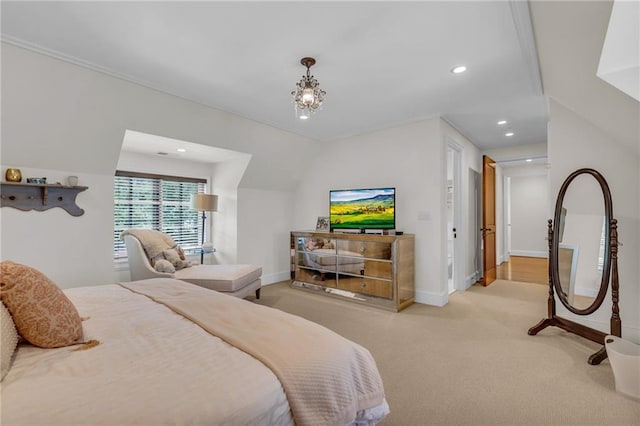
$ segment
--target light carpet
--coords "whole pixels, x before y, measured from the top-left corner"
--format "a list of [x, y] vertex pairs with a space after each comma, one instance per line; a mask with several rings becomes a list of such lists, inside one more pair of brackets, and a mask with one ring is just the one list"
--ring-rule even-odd
[[529, 336], [526, 331], [546, 315], [547, 286], [499, 280], [487, 287], [474, 286], [464, 292], [454, 292], [445, 308], [414, 304], [398, 314], [289, 287], [289, 281], [263, 287], [260, 303], [303, 317], [323, 325], [369, 349], [376, 361], [384, 382], [386, 397], [392, 412], [381, 425], [640, 425], [640, 404], [615, 392], [613, 373], [608, 360], [597, 366], [588, 365], [586, 358], [600, 348], [597, 344], [554, 327], [547, 328], [536, 336]]

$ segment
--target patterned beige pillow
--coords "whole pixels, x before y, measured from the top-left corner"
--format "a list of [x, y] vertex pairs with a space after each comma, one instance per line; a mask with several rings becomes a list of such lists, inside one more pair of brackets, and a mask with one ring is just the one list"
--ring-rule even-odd
[[13, 354], [17, 346], [18, 340], [18, 335], [12, 318], [9, 312], [3, 303], [0, 302], [0, 364], [1, 374], [0, 381], [3, 379], [9, 370]]
[[23, 338], [33, 345], [45, 348], [52, 348], [66, 346], [81, 343], [83, 336], [82, 323], [76, 308], [61, 290], [48, 278], [36, 269], [9, 261], [2, 261], [0, 265], [0, 298], [6, 306], [12, 317], [18, 332]]

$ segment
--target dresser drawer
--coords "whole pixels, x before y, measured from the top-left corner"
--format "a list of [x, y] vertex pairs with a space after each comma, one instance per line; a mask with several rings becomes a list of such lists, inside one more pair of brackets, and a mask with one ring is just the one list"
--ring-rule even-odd
[[365, 258], [388, 260], [391, 260], [392, 253], [391, 244], [384, 242], [358, 241], [350, 240], [338, 240], [337, 242], [338, 252], [342, 255], [347, 256], [350, 252]]
[[302, 267], [296, 267], [294, 274], [294, 280], [300, 281], [322, 286], [335, 288], [337, 287], [336, 274], [328, 272], [323, 272], [316, 270], [306, 268]]
[[338, 281], [338, 288], [343, 290], [389, 299], [393, 299], [393, 287], [392, 282], [388, 281], [374, 279], [365, 277], [347, 276], [340, 275]]
[[367, 260], [364, 263], [364, 276], [368, 277], [385, 279], [392, 280], [392, 262], [383, 261]]

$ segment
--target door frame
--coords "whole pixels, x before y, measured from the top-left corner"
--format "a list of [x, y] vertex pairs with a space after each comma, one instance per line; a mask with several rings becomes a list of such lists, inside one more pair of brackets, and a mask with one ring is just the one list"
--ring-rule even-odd
[[[456, 235], [453, 246], [453, 291], [458, 291], [465, 290], [464, 281], [465, 250], [464, 252], [466, 234], [463, 217], [463, 200], [462, 193], [463, 189], [462, 172], [462, 162], [464, 150], [464, 146], [450, 137], [445, 137], [445, 148], [444, 163], [445, 175], [443, 191], [445, 192], [445, 201], [448, 183], [447, 178], [448, 163], [447, 158], [447, 153], [450, 148], [453, 153], [453, 202], [454, 208], [453, 221], [453, 225], [456, 229]], [[446, 201], [443, 206], [443, 232], [444, 246], [447, 247], [448, 235], [448, 227], [446, 209]], [[448, 257], [445, 253], [443, 257], [444, 269], [445, 273], [443, 277], [444, 287], [449, 295], [448, 274]]]
[[[497, 253], [496, 246], [497, 242], [496, 227], [497, 214], [496, 201], [496, 174], [497, 162], [487, 155], [483, 155], [482, 160], [482, 233], [483, 260], [482, 277], [479, 282], [484, 286], [490, 285], [496, 279], [497, 267]], [[491, 210], [493, 213], [493, 218], [487, 219], [487, 170], [493, 169], [492, 175], [493, 185], [491, 189], [493, 205]], [[494, 245], [488, 245], [488, 241], [492, 241]], [[490, 269], [487, 264], [491, 265]], [[487, 254], [492, 252], [492, 255]]]

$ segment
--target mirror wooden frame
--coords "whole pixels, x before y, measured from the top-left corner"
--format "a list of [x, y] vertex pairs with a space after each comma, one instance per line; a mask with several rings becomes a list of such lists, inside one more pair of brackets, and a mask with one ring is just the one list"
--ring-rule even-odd
[[[605, 338], [607, 334], [621, 337], [621, 322], [619, 314], [619, 284], [617, 258], [618, 250], [617, 219], [613, 219], [613, 211], [611, 193], [607, 183], [603, 176], [596, 170], [587, 168], [577, 170], [569, 175], [561, 187], [557, 198], [553, 220], [548, 220], [549, 274], [548, 317], [543, 319], [537, 324], [528, 330], [528, 335], [535, 335], [547, 327], [555, 326], [586, 338], [604, 346], [599, 350], [588, 358], [588, 364], [596, 365], [606, 359]], [[570, 183], [577, 177], [585, 174], [592, 176], [601, 186], [604, 201], [605, 221], [610, 225], [605, 228], [605, 247], [602, 276], [599, 291], [593, 303], [584, 309], [579, 309], [571, 305], [568, 300], [567, 295], [562, 288], [559, 275], [558, 259], [562, 218], [561, 219], [563, 201]], [[610, 321], [611, 333], [605, 333], [568, 319], [560, 317], [556, 314], [554, 291], [558, 294], [558, 298], [569, 311], [577, 315], [589, 315], [596, 311], [602, 304], [606, 295], [609, 283], [611, 278], [612, 300], [612, 315]], [[560, 225], [554, 227], [554, 223]]]

